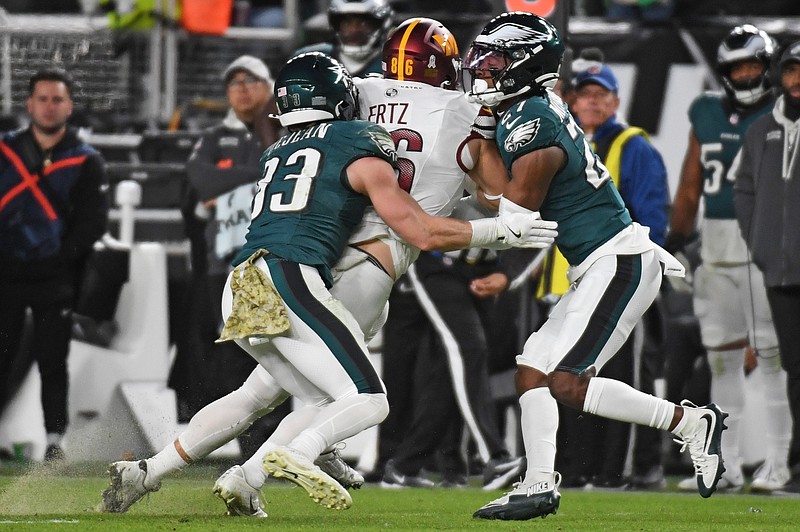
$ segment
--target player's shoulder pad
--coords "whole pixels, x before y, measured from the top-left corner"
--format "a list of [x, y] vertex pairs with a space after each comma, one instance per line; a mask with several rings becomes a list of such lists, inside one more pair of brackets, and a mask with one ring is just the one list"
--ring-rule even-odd
[[694, 99], [690, 105], [689, 112], [690, 115], [696, 112], [700, 112], [711, 109], [719, 109], [723, 104], [724, 99], [726, 97], [724, 93], [717, 91], [705, 91]]
[[388, 131], [381, 126], [365, 120], [353, 120], [345, 123], [351, 124], [353, 133], [351, 138], [355, 147], [369, 152], [386, 160], [395, 166], [397, 157], [394, 143]]

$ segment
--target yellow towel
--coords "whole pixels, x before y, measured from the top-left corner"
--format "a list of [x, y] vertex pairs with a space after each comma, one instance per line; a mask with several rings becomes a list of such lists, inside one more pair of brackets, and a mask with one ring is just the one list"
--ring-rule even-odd
[[216, 342], [253, 337], [264, 337], [282, 334], [290, 329], [290, 324], [284, 304], [274, 286], [262, 270], [254, 264], [257, 259], [269, 253], [267, 250], [261, 249], [253, 254], [244, 262], [235, 268], [230, 280], [230, 284], [233, 295], [232, 312], [225, 322], [223, 330]]

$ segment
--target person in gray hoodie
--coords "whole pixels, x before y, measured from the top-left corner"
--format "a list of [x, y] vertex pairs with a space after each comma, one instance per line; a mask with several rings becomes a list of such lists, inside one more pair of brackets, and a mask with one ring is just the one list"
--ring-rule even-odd
[[742, 149], [732, 167], [730, 176], [735, 177], [735, 206], [740, 229], [755, 263], [764, 275], [768, 298], [778, 338], [783, 367], [787, 373], [787, 390], [793, 422], [792, 439], [789, 455], [789, 464], [792, 469], [792, 480], [781, 490], [800, 494], [800, 166], [797, 141], [800, 130], [800, 40], [788, 46], [782, 54], [779, 63], [780, 86], [781, 93], [772, 112], [762, 116], [747, 131]]

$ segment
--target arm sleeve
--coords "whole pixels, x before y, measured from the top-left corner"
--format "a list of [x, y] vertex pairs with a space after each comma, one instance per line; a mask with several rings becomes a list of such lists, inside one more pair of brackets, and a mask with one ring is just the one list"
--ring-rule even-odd
[[668, 217], [669, 194], [666, 169], [662, 157], [654, 147], [643, 137], [637, 135], [628, 140], [622, 151], [620, 191], [634, 219], [642, 225], [650, 228], [650, 237], [657, 245], [663, 245], [666, 237]]

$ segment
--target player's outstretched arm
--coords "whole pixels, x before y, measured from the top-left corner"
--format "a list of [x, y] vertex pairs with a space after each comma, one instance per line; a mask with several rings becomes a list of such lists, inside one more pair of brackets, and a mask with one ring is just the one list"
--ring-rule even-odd
[[351, 187], [357, 192], [367, 195], [381, 218], [408, 243], [423, 250], [449, 250], [470, 247], [492, 247], [500, 249], [511, 247], [545, 247], [552, 244], [557, 234], [555, 223], [542, 220], [531, 214], [517, 213], [504, 219], [490, 218], [467, 222], [455, 219], [430, 216], [422, 210], [409, 194], [399, 188], [394, 171], [388, 163], [376, 157], [366, 157], [356, 161], [347, 167], [347, 174]]

